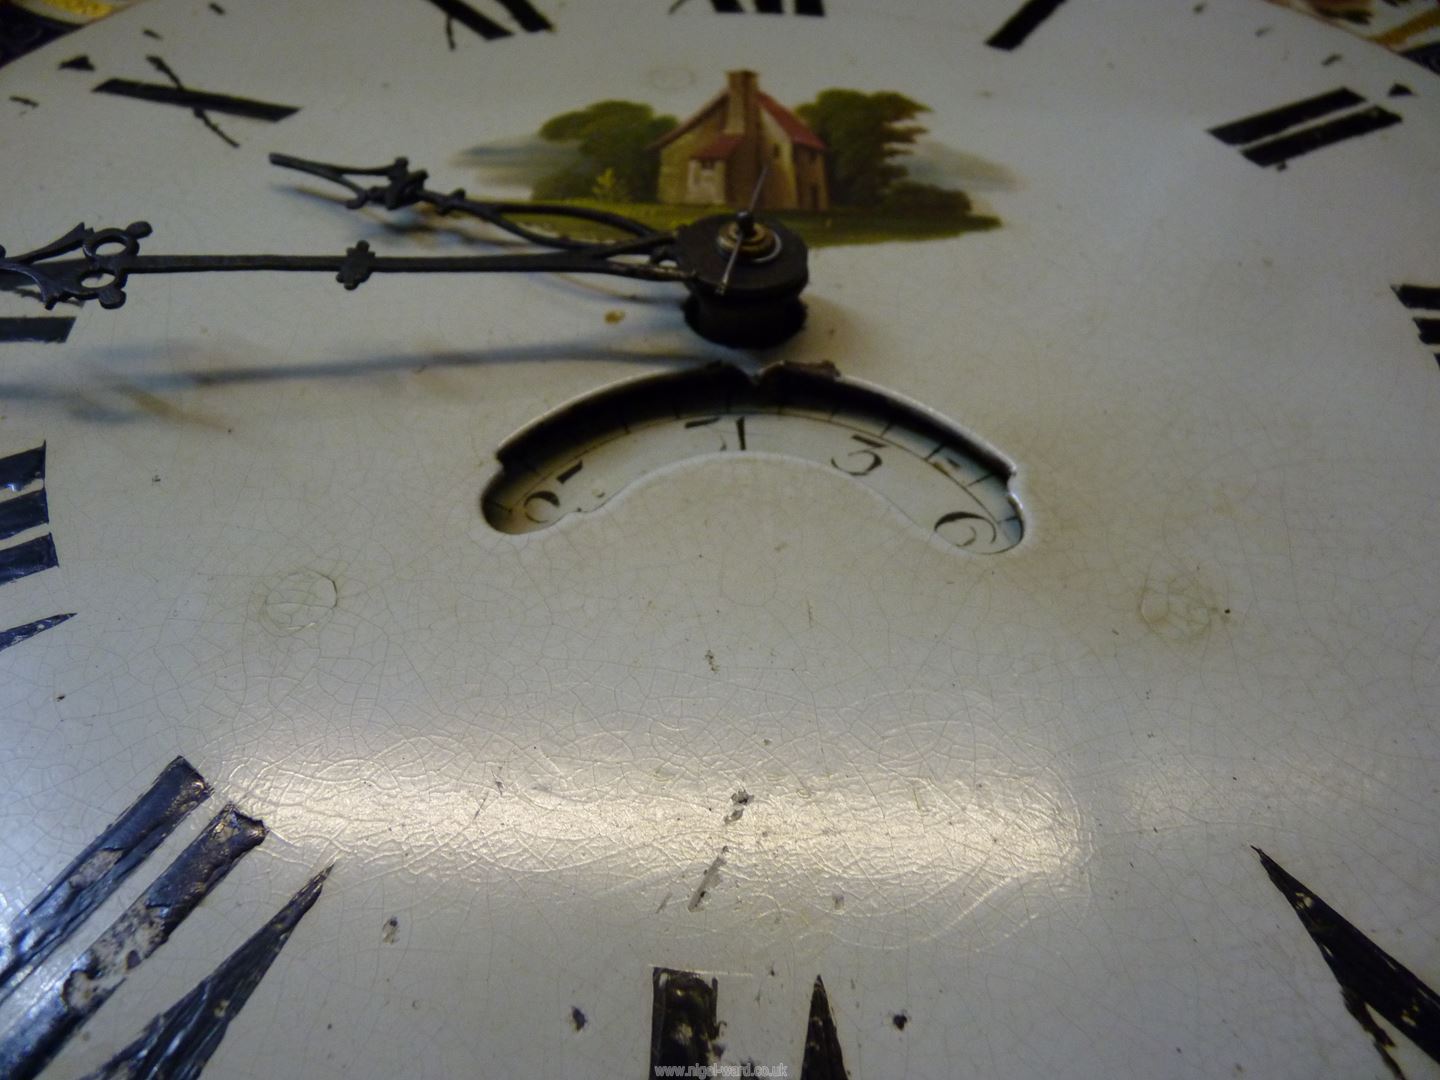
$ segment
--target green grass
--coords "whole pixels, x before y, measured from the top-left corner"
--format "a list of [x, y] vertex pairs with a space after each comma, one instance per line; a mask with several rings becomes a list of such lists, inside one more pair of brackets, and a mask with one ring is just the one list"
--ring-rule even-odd
[[[843, 208], [825, 212], [782, 212], [769, 215], [795, 231], [812, 247], [820, 247], [934, 240], [998, 228], [1002, 224], [998, 218], [944, 208], [931, 211]], [[564, 200], [564, 204], [618, 213], [665, 232], [711, 214], [734, 212], [725, 207], [677, 206], [653, 203], [611, 203], [590, 199]], [[539, 215], [516, 214], [517, 218], [530, 224], [554, 226], [555, 230], [573, 238], [602, 240], [616, 238], [616, 232], [600, 225]]]

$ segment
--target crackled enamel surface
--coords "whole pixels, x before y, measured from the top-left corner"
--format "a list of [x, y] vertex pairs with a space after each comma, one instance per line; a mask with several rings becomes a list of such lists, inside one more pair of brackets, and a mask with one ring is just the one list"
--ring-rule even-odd
[[[0, 547], [52, 538], [56, 564], [0, 584], [0, 630], [73, 614], [0, 648], [0, 924], [15, 918], [180, 755], [214, 791], [0, 1007], [0, 1030], [42, 1005], [85, 951], [230, 802], [269, 830], [57, 1054], [45, 1077], [82, 1077], [112, 1061], [300, 896], [311, 902], [213, 1051], [206, 1077], [642, 1076], [652, 1061], [657, 969], [698, 1017], [712, 979], [724, 1062], [802, 1068], [808, 1036], [831, 1045], [811, 1010], [819, 975], [848, 1076], [1392, 1076], [1255, 846], [1430, 987], [1440, 980], [1437, 833], [1440, 372], [1396, 286], [1440, 286], [1434, 187], [1440, 144], [1434, 73], [1288, 10], [1255, 2], [1062, 4], [1010, 51], [985, 44], [1020, 4], [826, 1], [824, 17], [719, 14], [702, 0], [541, 3], [554, 30], [525, 32], [499, 4], [472, 4], [515, 32], [489, 41], [426, 4], [149, 1], [0, 69], [0, 128], [0, 240], [13, 256], [69, 230], [151, 221], [154, 252], [337, 252], [361, 238], [385, 253], [467, 250], [480, 227], [350, 210], [266, 163], [269, 151], [368, 165], [406, 155], [441, 187], [524, 197], [468, 154], [592, 101], [635, 100], [684, 118], [741, 69], [789, 108], [831, 87], [897, 91], [925, 104], [926, 157], [999, 225], [931, 238], [815, 245], [803, 332], [760, 359], [701, 342], [665, 285], [533, 277], [378, 279], [349, 294], [323, 274], [133, 278], [120, 310], [60, 305], [66, 340], [0, 343], [0, 459], [45, 447], [44, 474], [0, 492], [0, 504], [44, 490], [47, 510]], [[665, 466], [600, 507], [519, 536], [493, 529], [480, 504], [507, 439], [602, 387], [715, 362], [827, 364], [944, 418], [1012, 467], [1025, 537], [994, 558], [968, 554], [824, 462], [719, 453]], [[1212, 129], [1342, 88], [1401, 120], [1265, 168]], [[279, 122], [213, 113], [232, 146], [185, 109], [94, 90], [104, 80], [165, 81], [150, 54], [191, 87], [299, 107]], [[1438, 1072], [1414, 1040], [1390, 1024], [1407, 1077]], [[0, 291], [0, 319], [48, 315], [32, 298]], [[58, 67], [83, 52], [93, 73]]]

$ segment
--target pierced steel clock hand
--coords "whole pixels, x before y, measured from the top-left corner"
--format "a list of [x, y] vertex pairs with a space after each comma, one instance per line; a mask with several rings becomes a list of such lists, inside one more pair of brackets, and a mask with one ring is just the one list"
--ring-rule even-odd
[[[273, 152], [268, 159], [275, 165], [307, 173], [339, 184], [352, 192], [354, 197], [344, 202], [348, 208], [357, 209], [376, 203], [391, 211], [414, 205], [429, 205], [442, 214], [465, 213], [537, 245], [561, 249], [592, 249], [595, 244], [528, 228], [510, 218], [513, 214], [566, 218], [602, 225], [661, 244], [673, 239], [671, 234], [662, 233], [639, 221], [614, 213], [557, 203], [507, 202], [482, 201], [469, 198], [463, 188], [444, 193], [427, 189], [428, 172], [411, 170], [407, 157], [398, 157], [388, 165], [371, 168], [344, 166], [318, 162]], [[386, 177], [387, 184], [364, 186], [352, 177]]]
[[[405, 157], [378, 168], [344, 167], [276, 154], [271, 162], [339, 183], [354, 194], [345, 205], [357, 209], [373, 203], [392, 209], [425, 204], [443, 213], [466, 213], [549, 251], [518, 254], [463, 256], [381, 256], [362, 240], [340, 255], [216, 254], [188, 255], [141, 255], [139, 242], [153, 232], [148, 222], [138, 221], [122, 228], [90, 229], [82, 223], [50, 244], [11, 259], [0, 247], [0, 288], [33, 285], [48, 308], [63, 300], [97, 301], [107, 309], [124, 305], [128, 278], [134, 274], [263, 271], [331, 272], [351, 291], [377, 273], [586, 273], [683, 284], [691, 293], [684, 307], [688, 323], [702, 336], [722, 344], [760, 347], [778, 344], [793, 335], [803, 322], [804, 310], [798, 298], [808, 280], [807, 251], [799, 237], [778, 225], [767, 227], [775, 242], [762, 253], [735, 239], [735, 218], [718, 214], [665, 234], [622, 215], [559, 204], [487, 202], [470, 199], [461, 188], [447, 194], [425, 188], [426, 172], [411, 170]], [[575, 219], [614, 228], [629, 236], [614, 242], [590, 242], [539, 232], [511, 218], [520, 213]], [[385, 176], [386, 184], [364, 186], [353, 177]]]

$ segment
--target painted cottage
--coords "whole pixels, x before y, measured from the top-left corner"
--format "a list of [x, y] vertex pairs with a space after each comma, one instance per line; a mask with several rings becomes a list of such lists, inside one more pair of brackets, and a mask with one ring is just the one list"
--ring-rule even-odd
[[826, 145], [800, 118], [760, 90], [756, 73], [744, 70], [728, 72], [728, 86], [690, 117], [651, 146], [660, 153], [658, 197], [663, 204], [747, 206], [762, 172], [765, 178], [756, 209], [771, 210], [827, 210], [830, 203], [825, 171]]

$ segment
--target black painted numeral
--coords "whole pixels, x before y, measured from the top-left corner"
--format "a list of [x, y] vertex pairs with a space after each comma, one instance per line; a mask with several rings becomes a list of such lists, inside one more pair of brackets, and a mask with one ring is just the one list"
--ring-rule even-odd
[[[19, 492], [11, 498], [0, 498], [0, 540], [9, 540], [20, 533], [49, 524], [47, 495], [43, 486], [45, 477], [45, 448], [43, 444], [39, 447], [0, 458], [0, 491]], [[59, 565], [57, 554], [52, 536], [48, 533], [0, 549], [0, 586]], [[42, 486], [33, 490], [22, 490], [38, 482]]]
[[241, 814], [234, 806], [227, 806], [148, 888], [105, 930], [56, 983], [47, 989], [0, 1041], [0, 1074], [10, 1080], [32, 1080], [137, 968], [167, 941], [178, 926], [246, 854], [266, 837], [264, 823]]
[[1259, 848], [1255, 849], [1270, 880], [1285, 897], [1316, 944], [1339, 985], [1348, 1011], [1371, 1037], [1389, 1070], [1396, 1076], [1403, 1075], [1387, 1049], [1394, 1044], [1387, 1033], [1375, 1022], [1368, 1009], [1374, 1009], [1433, 1059], [1440, 1062], [1440, 997], [1418, 978]]
[[[1212, 128], [1209, 133], [1227, 145], [1240, 147], [1243, 156], [1259, 166], [1285, 168], [1290, 160], [1334, 144], [1386, 128], [1401, 122], [1400, 116], [1366, 100], [1346, 87], [1259, 113]], [[1335, 114], [1335, 118], [1316, 123], [1311, 123]]]
[[1052, 15], [1065, 0], [1027, 0], [985, 43], [993, 48], [1005, 51], [1013, 51], [1024, 43], [1040, 24]]
[[[719, 981], [695, 972], [657, 967], [652, 970], [652, 1010], [649, 1076], [672, 1074], [711, 1075], [723, 1047], [716, 1043], [725, 1024], [719, 1019]], [[840, 1043], [823, 980], [818, 975], [813, 986], [799, 1080], [848, 1080]]]
[[156, 1016], [137, 1038], [84, 1080], [133, 1080], [137, 1077], [197, 1077], [219, 1045], [231, 1021], [237, 1016], [289, 939], [301, 919], [317, 901], [330, 870], [326, 869], [310, 880], [267, 923], [171, 1008]]
[[1440, 42], [1432, 42], [1405, 50], [1400, 54], [1435, 73], [1440, 75]]
[[127, 97], [139, 100], [237, 116], [274, 123], [289, 117], [298, 111], [298, 107], [278, 104], [224, 94], [184, 89], [169, 85], [112, 78], [95, 87], [95, 92]]
[[[1424, 286], [1407, 284], [1392, 287], [1397, 297], [1407, 309], [1429, 313], [1414, 315], [1414, 321], [1418, 329], [1421, 342], [1426, 345], [1440, 345], [1440, 286]], [[1435, 360], [1440, 364], [1440, 350], [1435, 353]]]
[[[546, 488], [531, 493], [523, 500], [522, 507], [527, 518], [537, 524], [547, 524], [557, 518], [561, 502], [559, 494]], [[581, 458], [558, 474], [556, 479], [560, 486], [566, 484], [583, 470], [584, 462]]]
[[850, 450], [841, 458], [832, 456], [831, 465], [849, 475], [860, 477], [869, 475], [883, 464], [883, 459], [879, 451], [888, 447], [884, 441], [860, 434], [851, 434], [851, 440], [859, 444], [859, 448]]
[[697, 973], [656, 967], [652, 974], [652, 1024], [650, 1054], [650, 1076], [661, 1076], [661, 1071], [708, 1068], [716, 1059], [715, 1041], [721, 1032], [718, 1017], [718, 982], [714, 979], [707, 981]]
[[74, 612], [54, 615], [5, 630], [0, 631], [0, 651], [7, 649], [58, 625], [75, 616]]
[[[748, 450], [746, 426], [746, 417], [742, 415], [736, 417], [734, 423], [734, 430], [736, 441], [735, 449], [742, 451]], [[721, 416], [711, 416], [686, 420], [683, 425], [686, 430], [692, 430], [700, 428], [715, 427], [721, 420]], [[721, 451], [729, 451], [731, 447], [723, 430], [717, 427]]]
[[150, 83], [124, 79], [111, 78], [95, 87], [94, 91], [153, 103], [185, 107], [209, 130], [231, 147], [239, 147], [239, 143], [220, 128], [211, 116], [212, 112], [272, 123], [281, 121], [299, 111], [298, 107], [229, 95], [195, 90], [184, 84], [178, 75], [162, 57], [151, 55], [146, 60], [167, 79], [169, 83]]
[[16, 343], [25, 342], [51, 344], [60, 344], [67, 340], [75, 321], [74, 317], [31, 316], [0, 318], [0, 343]]
[[[819, 17], [825, 14], [823, 0], [789, 0], [788, 6], [786, 0], [752, 0], [753, 12], [761, 14], [787, 14], [787, 7], [797, 15]], [[711, 6], [716, 13], [727, 14], [747, 14], [747, 8], [741, 4], [740, 0], [711, 0]], [[674, 4], [672, 10], [680, 5]]]
[[[512, 31], [463, 0], [427, 0], [451, 20], [464, 26], [488, 41], [512, 36]], [[554, 26], [527, 0], [492, 0], [495, 4], [504, 9], [522, 30], [530, 33], [552, 30]]]
[[0, 540], [8, 539], [32, 528], [48, 524], [48, 505], [45, 490], [39, 489], [0, 502]]
[[0, 551], [0, 585], [8, 584], [35, 573], [58, 567], [58, 556], [51, 534], [46, 534]]
[[41, 446], [0, 458], [0, 487], [15, 492], [38, 480], [44, 481], [46, 448], [43, 443]]
[[109, 897], [195, 807], [209, 795], [210, 789], [199, 773], [183, 758], [175, 758], [144, 793], [124, 811], [0, 932], [0, 1001], [4, 1001], [24, 979], [59, 946]]
[[[264, 824], [227, 804], [186, 848], [70, 966], [66, 974], [41, 990], [24, 1015], [0, 1037], [0, 1075], [9, 1080], [29, 1080], [37, 1075], [137, 968], [160, 948], [187, 917], [268, 834]], [[25, 980], [76, 931], [212, 792], [202, 776], [183, 758], [174, 759], [147, 790], [70, 863], [22, 912], [0, 930], [0, 1002]], [[135, 1039], [85, 1080], [133, 1080], [137, 1077], [197, 1077], [303, 917], [318, 900], [331, 867], [314, 876], [254, 934], [173, 1006], [154, 1017]]]
[[817, 975], [813, 988], [800, 1080], [848, 1080], [838, 1034], [822, 979]]

